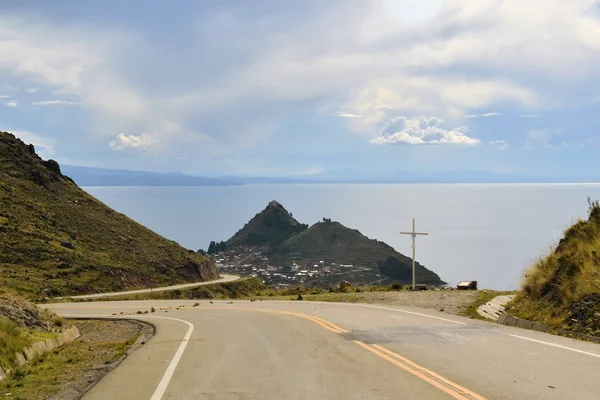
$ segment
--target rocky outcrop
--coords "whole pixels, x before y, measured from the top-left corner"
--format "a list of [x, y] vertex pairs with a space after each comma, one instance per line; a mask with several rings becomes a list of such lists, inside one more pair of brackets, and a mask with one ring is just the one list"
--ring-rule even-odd
[[6, 318], [19, 326], [33, 329], [48, 330], [49, 326], [48, 322], [44, 321], [42, 318], [40, 309], [33, 304], [27, 301], [6, 295], [0, 295], [0, 316], [6, 317]]

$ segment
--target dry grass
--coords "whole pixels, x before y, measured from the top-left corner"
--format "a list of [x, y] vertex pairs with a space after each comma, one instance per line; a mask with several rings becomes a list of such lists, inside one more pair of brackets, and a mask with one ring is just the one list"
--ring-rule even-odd
[[600, 294], [600, 203], [588, 199], [588, 220], [579, 220], [564, 231], [564, 237], [552, 252], [543, 257], [526, 272], [523, 283], [523, 290], [509, 306], [511, 314], [523, 318], [555, 326], [565, 327], [572, 323], [567, 321], [572, 311], [573, 306], [581, 301]]

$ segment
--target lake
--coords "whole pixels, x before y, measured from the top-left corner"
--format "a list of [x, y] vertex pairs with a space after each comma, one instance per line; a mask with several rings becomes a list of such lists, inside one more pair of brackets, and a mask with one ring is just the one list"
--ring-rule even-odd
[[407, 256], [411, 256], [411, 240], [409, 235], [400, 235], [399, 231], [410, 231], [413, 217], [417, 220], [417, 230], [428, 232], [428, 236], [417, 236], [417, 260], [440, 275], [442, 279], [454, 285], [461, 280], [478, 280], [480, 288], [503, 289], [517, 289], [524, 270], [538, 258], [549, 252], [562, 236], [563, 230], [578, 219], [587, 217], [587, 196], [600, 199], [600, 184], [324, 184], [298, 185], [255, 185], [220, 187], [84, 187], [85, 190], [111, 207], [164, 236], [192, 249], [207, 248], [210, 241], [226, 240], [272, 200], [277, 200], [301, 222], [311, 224], [325, 217], [335, 220], [368, 236], [385, 242]]

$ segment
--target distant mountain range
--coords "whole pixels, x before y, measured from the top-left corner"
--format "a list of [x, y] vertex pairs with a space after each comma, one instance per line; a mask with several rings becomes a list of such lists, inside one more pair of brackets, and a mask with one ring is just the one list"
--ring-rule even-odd
[[600, 182], [598, 178], [568, 176], [558, 177], [548, 177], [533, 175], [526, 175], [515, 173], [500, 173], [462, 170], [443, 172], [401, 172], [378, 175], [359, 174], [352, 171], [333, 171], [304, 176], [290, 177], [252, 177], [236, 176], [204, 177], [188, 175], [177, 173], [164, 173], [110, 169], [63, 165], [62, 169], [65, 175], [70, 176], [79, 186], [227, 186], [261, 184], [321, 184], [344, 183], [549, 183], [572, 182]]

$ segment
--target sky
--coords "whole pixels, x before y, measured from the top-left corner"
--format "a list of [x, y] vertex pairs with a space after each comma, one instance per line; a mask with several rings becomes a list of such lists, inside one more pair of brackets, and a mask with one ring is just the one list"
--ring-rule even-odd
[[298, 176], [345, 171], [364, 175], [465, 170], [557, 177], [600, 176], [600, 112], [600, 73], [600, 3], [589, 0], [306, 0], [299, 1], [261, 0], [181, 0], [174, 2], [143, 0], [88, 2], [65, 0], [59, 2], [6, 0], [0, 4], [0, 128], [34, 144], [41, 155], [64, 164], [213, 176], [226, 175]]

